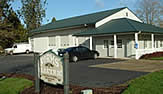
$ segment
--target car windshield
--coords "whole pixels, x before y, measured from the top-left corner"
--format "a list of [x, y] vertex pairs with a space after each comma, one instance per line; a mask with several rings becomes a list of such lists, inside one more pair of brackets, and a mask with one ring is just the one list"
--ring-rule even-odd
[[68, 52], [72, 51], [73, 48], [68, 48], [64, 50], [64, 52]]
[[62, 52], [66, 49], [59, 49], [56, 51], [61, 52]]
[[12, 48], [17, 48], [17, 45], [13, 45]]

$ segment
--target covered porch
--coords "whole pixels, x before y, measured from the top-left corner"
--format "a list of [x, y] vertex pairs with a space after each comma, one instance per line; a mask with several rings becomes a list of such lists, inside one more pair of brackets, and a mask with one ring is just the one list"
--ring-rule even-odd
[[139, 33], [135, 34], [135, 43], [139, 45], [138, 46], [136, 50], [136, 54], [135, 58], [138, 59], [143, 55], [152, 53], [157, 52], [163, 52], [163, 35], [161, 34], [148, 33], [144, 33], [140, 34]]
[[161, 35], [150, 33], [144, 33], [138, 32], [140, 33], [131, 33], [116, 34], [102, 35], [98, 35], [90, 36], [90, 40], [89, 45], [90, 45], [90, 49], [99, 51], [102, 57], [106, 57], [123, 58], [132, 58], [139, 59], [142, 55], [151, 53], [155, 52], [159, 52], [163, 51], [163, 35]]

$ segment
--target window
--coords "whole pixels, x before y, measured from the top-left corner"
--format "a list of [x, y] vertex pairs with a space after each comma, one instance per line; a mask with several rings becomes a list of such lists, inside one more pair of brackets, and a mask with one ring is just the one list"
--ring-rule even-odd
[[17, 48], [17, 45], [14, 45], [13, 48]]
[[114, 41], [112, 39], [111, 44], [112, 45], [114, 45]]
[[144, 40], [144, 49], [147, 48], [147, 40]]
[[61, 38], [61, 46], [66, 47], [70, 45], [69, 42], [70, 39], [69, 36], [63, 36], [59, 37]]
[[115, 41], [111, 40], [111, 48], [114, 48], [114, 42]]
[[90, 51], [88, 48], [84, 47], [79, 47], [79, 52], [84, 54], [88, 54]]
[[108, 40], [104, 40], [104, 48], [108, 48]]
[[78, 49], [80, 48], [76, 48], [72, 51], [77, 52], [81, 51]]
[[158, 39], [156, 42], [156, 48], [158, 48]]
[[128, 12], [126, 12], [126, 16], [128, 17]]
[[[122, 48], [122, 40], [117, 40], [117, 48]], [[114, 41], [112, 39], [111, 44], [112, 48], [114, 48]]]
[[83, 46], [82, 51], [85, 52], [89, 52], [89, 49], [88, 48], [84, 48]]
[[117, 42], [117, 46], [118, 48], [122, 48], [122, 40], [118, 40]]
[[50, 36], [49, 39], [49, 46], [56, 46], [56, 39], [55, 38], [57, 37], [53, 36]]

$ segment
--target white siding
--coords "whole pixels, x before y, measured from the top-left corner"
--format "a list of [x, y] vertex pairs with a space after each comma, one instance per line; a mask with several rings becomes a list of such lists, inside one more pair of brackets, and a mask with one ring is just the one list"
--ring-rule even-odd
[[81, 45], [82, 45], [89, 48], [90, 46], [90, 41], [89, 37], [78, 37], [78, 44]]
[[49, 46], [56, 46], [56, 37], [54, 36], [50, 36], [49, 39]]
[[[49, 49], [55, 49], [57, 50], [59, 48], [65, 48], [74, 46], [78, 46], [79, 44], [83, 44], [81, 45], [85, 44], [86, 47], [89, 47], [89, 41], [87, 40], [90, 40], [86, 37], [82, 37], [80, 38], [73, 36], [73, 34], [78, 33], [87, 29], [88, 28], [78, 28], [74, 29], [70, 29], [59, 31], [51, 31], [43, 33], [37, 34], [31, 37], [32, 38], [33, 38], [35, 43], [34, 48], [35, 52], [36, 51], [42, 52]], [[51, 44], [53, 45], [49, 45], [49, 43]], [[55, 38], [52, 38], [53, 37]], [[49, 39], [50, 38], [52, 39]]]
[[61, 44], [60, 46], [61, 42], [60, 36], [57, 35], [56, 37], [56, 41], [57, 45], [56, 43], [56, 49], [59, 48], [60, 48]]
[[47, 37], [49, 38], [49, 42], [48, 47], [50, 49], [55, 49], [57, 46], [57, 37], [55, 36], [49, 36], [51, 37]]
[[69, 41], [69, 36], [67, 35], [68, 36], [64, 35], [66, 36], [61, 36], [61, 48], [65, 48], [70, 46]]
[[107, 52], [108, 48], [104, 48], [104, 43], [103, 45], [104, 40], [102, 39], [97, 39], [96, 37], [95, 47], [96, 45], [96, 50], [100, 53], [100, 57], [106, 57], [107, 56]]
[[[96, 27], [98, 27], [108, 22], [113, 19], [124, 18], [126, 18], [134, 20], [141, 22], [142, 22], [139, 18], [135, 16], [136, 15], [132, 13], [129, 9], [126, 8], [116, 13], [101, 20], [96, 23]], [[128, 15], [129, 16], [126, 16], [126, 12]]]
[[31, 50], [34, 51], [34, 39], [29, 37], [28, 39], [29, 43], [31, 46]]
[[48, 37], [40, 37], [38, 38], [34, 38], [34, 52], [39, 52], [39, 53], [47, 50], [48, 49], [49, 41]]

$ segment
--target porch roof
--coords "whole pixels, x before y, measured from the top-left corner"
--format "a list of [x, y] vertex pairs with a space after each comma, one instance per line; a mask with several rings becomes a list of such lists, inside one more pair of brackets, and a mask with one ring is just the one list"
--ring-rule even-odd
[[126, 18], [121, 18], [119, 19], [115, 19], [110, 21], [99, 27], [91, 29], [89, 29], [80, 33], [75, 34], [74, 36], [86, 36], [95, 35], [110, 34], [120, 33], [124, 33], [139, 32], [140, 31], [144, 33], [160, 33], [160, 34], [162, 33], [163, 35], [163, 28], [157, 27], [153, 25], [143, 23], [133, 20]]

